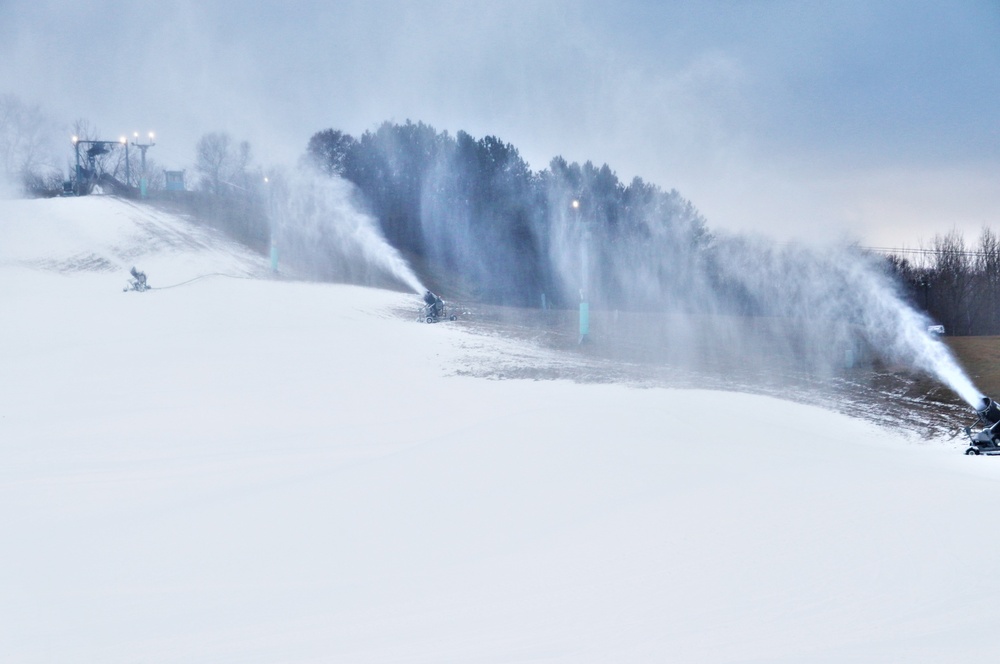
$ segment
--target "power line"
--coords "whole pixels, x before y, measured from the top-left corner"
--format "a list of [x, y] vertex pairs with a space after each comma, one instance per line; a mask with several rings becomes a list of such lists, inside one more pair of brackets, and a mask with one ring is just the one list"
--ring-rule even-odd
[[925, 256], [929, 255], [933, 256], [945, 254], [957, 255], [973, 257], [985, 257], [995, 255], [991, 252], [965, 250], [945, 249], [920, 249], [877, 247], [861, 246], [858, 248], [868, 251], [890, 255], [920, 255]]

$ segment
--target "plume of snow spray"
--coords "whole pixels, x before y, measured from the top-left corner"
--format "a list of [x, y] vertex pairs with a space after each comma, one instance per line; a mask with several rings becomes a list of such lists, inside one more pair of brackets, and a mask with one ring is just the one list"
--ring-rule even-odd
[[[781, 245], [763, 238], [721, 235], [700, 242], [692, 229], [698, 229], [691, 211], [679, 205], [668, 224], [653, 225], [635, 241], [599, 242], [600, 247], [614, 246], [595, 259], [596, 284], [614, 284], [618, 289], [617, 300], [625, 306], [655, 302], [659, 310], [672, 312], [669, 330], [662, 335], [662, 344], [671, 348], [671, 362], [765, 371], [781, 367], [823, 375], [835, 375], [856, 352], [868, 353], [889, 363], [917, 370], [938, 378], [973, 408], [983, 397], [944, 343], [927, 332], [931, 321], [910, 307], [880, 260], [851, 246], [812, 247], [793, 243]], [[579, 284], [581, 231], [554, 222], [548, 244], [555, 253], [553, 263], [567, 285]], [[605, 298], [605, 307], [616, 300]]]
[[376, 286], [404, 286], [416, 293], [423, 293], [425, 288], [400, 253], [386, 241], [373, 218], [359, 210], [353, 203], [351, 185], [341, 179], [317, 175], [307, 168], [300, 168], [290, 173], [272, 178], [268, 204], [272, 221], [272, 236], [284, 263], [288, 263], [305, 275], [313, 278]]
[[937, 378], [950, 388], [973, 409], [980, 405], [983, 395], [957, 361], [947, 346], [927, 332], [927, 319], [906, 305], [898, 298], [891, 298], [887, 305], [896, 308], [897, 333], [896, 350], [897, 354], [910, 360], [911, 365]]
[[762, 304], [760, 309], [796, 326], [798, 336], [807, 336], [827, 345], [862, 344], [883, 359], [921, 371], [937, 378], [973, 407], [980, 403], [982, 395], [958, 363], [947, 346], [927, 331], [931, 321], [908, 305], [896, 285], [876, 258], [849, 246], [814, 248], [792, 244], [779, 249], [772, 243], [733, 238], [719, 243], [716, 266], [730, 282], [736, 282]]
[[[491, 166], [485, 176], [468, 162], [473, 146], [465, 140], [454, 153], [444, 151], [421, 184], [421, 233], [432, 259], [466, 277], [494, 299], [523, 298], [526, 291], [565, 308], [586, 300], [590, 311], [615, 310], [615, 335], [626, 346], [655, 349], [655, 359], [686, 368], [733, 372], [769, 380], [793, 374], [834, 376], [860, 355], [925, 372], [947, 384], [970, 405], [978, 405], [981, 395], [946, 346], [927, 332], [930, 321], [909, 306], [883, 262], [851, 246], [812, 248], [741, 236], [712, 235], [696, 208], [674, 191], [664, 192], [637, 179], [625, 189], [610, 170], [555, 161], [536, 186], [526, 185], [515, 154], [496, 145], [479, 155]], [[470, 181], [496, 192], [502, 206], [467, 195]], [[621, 331], [617, 310], [629, 312], [630, 333], [646, 337], [639, 340]]]
[[[432, 258], [473, 280], [483, 291], [503, 301], [511, 284], [540, 290], [541, 299], [568, 308], [585, 298], [591, 312], [614, 311], [615, 338], [653, 359], [683, 367], [781, 378], [789, 373], [834, 376], [859, 357], [877, 357], [889, 363], [928, 373], [944, 382], [971, 405], [979, 404], [980, 394], [944, 344], [926, 331], [930, 322], [907, 304], [883, 262], [851, 246], [812, 247], [744, 236], [712, 235], [698, 211], [675, 191], [665, 192], [637, 180], [623, 189], [609, 169], [554, 163], [541, 181], [546, 199], [540, 205], [537, 188], [515, 186], [516, 178], [503, 169], [517, 162], [501, 150], [491, 163], [496, 168], [486, 181], [505, 202], [502, 210], [481, 201], [475, 206], [455, 192], [465, 191], [474, 179], [465, 160], [447, 157], [438, 160], [421, 187], [421, 232]], [[518, 191], [521, 201], [502, 198]], [[618, 309], [632, 314], [619, 321]]]

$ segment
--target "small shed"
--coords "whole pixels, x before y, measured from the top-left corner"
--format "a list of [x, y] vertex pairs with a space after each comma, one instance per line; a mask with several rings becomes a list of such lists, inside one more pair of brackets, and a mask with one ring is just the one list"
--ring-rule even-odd
[[173, 171], [165, 170], [165, 187], [167, 191], [185, 191], [184, 176], [185, 171]]

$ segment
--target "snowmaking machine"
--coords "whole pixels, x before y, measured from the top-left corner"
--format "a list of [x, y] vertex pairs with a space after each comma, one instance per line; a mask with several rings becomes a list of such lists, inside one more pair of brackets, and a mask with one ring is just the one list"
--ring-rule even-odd
[[[965, 451], [965, 455], [1000, 455], [1000, 407], [990, 398], [983, 396], [979, 405], [975, 408], [977, 415], [977, 421], [974, 425], [965, 427], [965, 432], [969, 439], [971, 444]], [[982, 429], [974, 434], [971, 426], [978, 426], [982, 425]]]
[[146, 274], [143, 272], [139, 271], [133, 266], [130, 271], [132, 278], [127, 284], [123, 290], [123, 292], [134, 291], [143, 292], [153, 287], [148, 284]]
[[426, 291], [423, 297], [424, 305], [422, 308], [420, 320], [422, 320], [429, 324], [438, 322], [445, 319], [453, 321], [457, 318], [454, 314], [447, 314], [444, 300], [441, 297], [430, 291]]

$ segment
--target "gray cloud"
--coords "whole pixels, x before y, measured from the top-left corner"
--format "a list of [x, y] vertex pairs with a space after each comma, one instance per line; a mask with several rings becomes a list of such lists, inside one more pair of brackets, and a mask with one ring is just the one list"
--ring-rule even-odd
[[953, 224], [1000, 223], [997, 199], [978, 184], [1000, 175], [1000, 129], [995, 119], [1000, 93], [1000, 6], [988, 0], [946, 5], [929, 2], [759, 2], [653, 3], [631, 0], [610, 5], [592, 0], [565, 2], [370, 1], [261, 3], [165, 1], [153, 2], [6, 0], [0, 7], [0, 88], [39, 105], [68, 125], [85, 116], [111, 138], [134, 131], [158, 131], [156, 159], [169, 168], [190, 165], [198, 136], [220, 128], [252, 143], [262, 163], [295, 161], [313, 132], [330, 126], [358, 134], [385, 120], [422, 120], [440, 129], [495, 135], [516, 145], [536, 170], [554, 156], [609, 163], [624, 180], [638, 175], [667, 188], [676, 187], [704, 211], [713, 226], [756, 229], [781, 235], [852, 234], [900, 243], [915, 229], [906, 222], [915, 212], [906, 200], [921, 200], [919, 226], [927, 233], [946, 231]]

